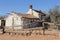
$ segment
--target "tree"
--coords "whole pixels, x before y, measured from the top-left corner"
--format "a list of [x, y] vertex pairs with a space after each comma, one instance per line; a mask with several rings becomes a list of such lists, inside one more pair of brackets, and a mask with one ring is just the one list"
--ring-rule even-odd
[[45, 18], [46, 23], [47, 22], [51, 22], [50, 15], [47, 15]]
[[50, 16], [51, 22], [56, 23], [57, 23], [59, 14], [59, 8], [60, 7], [56, 6], [48, 12], [51, 14], [49, 14]]

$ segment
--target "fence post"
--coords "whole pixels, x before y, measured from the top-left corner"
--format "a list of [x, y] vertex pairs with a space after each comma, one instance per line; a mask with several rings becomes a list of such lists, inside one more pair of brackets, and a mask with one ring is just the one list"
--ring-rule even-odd
[[44, 22], [43, 23], [43, 35], [45, 35], [45, 31]]

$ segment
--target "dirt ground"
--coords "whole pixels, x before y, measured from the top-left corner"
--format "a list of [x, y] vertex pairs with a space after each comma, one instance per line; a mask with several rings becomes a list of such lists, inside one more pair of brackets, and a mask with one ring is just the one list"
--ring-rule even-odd
[[[17, 35], [11, 35], [4, 33], [6, 34], [0, 34], [0, 40], [60, 40], [60, 36], [56, 35], [53, 35], [58, 33], [55, 31], [51, 31], [53, 32], [49, 31], [44, 32], [47, 34], [45, 35], [37, 35], [33, 34], [30, 36], [26, 36], [22, 35], [24, 36], [20, 35], [16, 34]], [[50, 34], [49, 35], [49, 33], [50, 33]]]

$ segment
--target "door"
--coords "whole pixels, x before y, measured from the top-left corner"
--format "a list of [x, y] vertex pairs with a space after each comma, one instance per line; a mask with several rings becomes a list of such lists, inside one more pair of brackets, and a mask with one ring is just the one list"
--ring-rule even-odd
[[1, 20], [1, 25], [2, 27], [5, 26], [5, 20]]

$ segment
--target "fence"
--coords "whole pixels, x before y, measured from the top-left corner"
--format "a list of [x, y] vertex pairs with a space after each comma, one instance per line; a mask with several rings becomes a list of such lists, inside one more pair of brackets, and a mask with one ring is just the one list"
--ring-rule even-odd
[[[60, 29], [60, 28], [57, 27], [60, 27], [60, 24], [58, 24], [47, 22], [43, 22], [43, 24], [47, 24], [48, 26], [47, 25], [48, 29], [52, 30], [53, 29], [57, 30]], [[45, 28], [45, 25], [44, 26]]]
[[[7, 28], [7, 29], [5, 29], [5, 32], [11, 34], [31, 35], [31, 34], [47, 34], [45, 32], [48, 32], [45, 30], [45, 25], [44, 24], [48, 24], [49, 25], [49, 28], [48, 29], [52, 30], [52, 29], [55, 29], [57, 26], [60, 26], [60, 24], [54, 24], [54, 23], [43, 22], [43, 27], [36, 27], [36, 28], [27, 28], [27, 29], [12, 30], [12, 29], [9, 29]], [[55, 27], [56, 26], [56, 27]], [[55, 28], [54, 28], [55, 27]]]
[[37, 34], [42, 34], [43, 33], [42, 29], [44, 28], [42, 27], [38, 28], [40, 27], [35, 27], [37, 28], [32, 28], [26, 29], [14, 30], [9, 29], [11, 30], [6, 30], [5, 29], [6, 33], [13, 34], [17, 34], [26, 35]]

